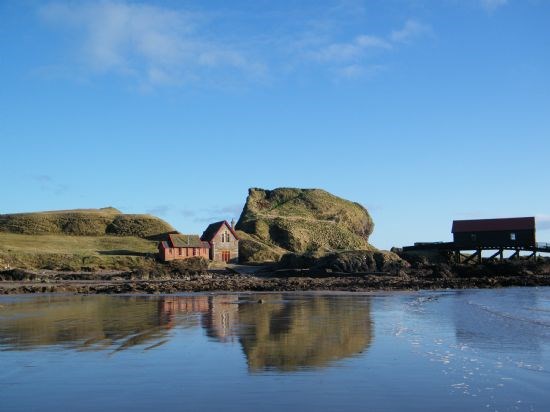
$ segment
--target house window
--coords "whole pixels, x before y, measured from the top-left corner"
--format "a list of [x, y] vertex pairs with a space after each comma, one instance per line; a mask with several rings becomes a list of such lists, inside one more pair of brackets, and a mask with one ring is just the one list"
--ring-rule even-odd
[[223, 234], [222, 232], [221, 239], [221, 241], [224, 242], [230, 242], [230, 237], [228, 232], [226, 230]]
[[511, 233], [510, 234], [510, 240], [515, 241], [516, 241], [516, 234], [517, 233], [513, 232]]
[[477, 235], [475, 234], [471, 234], [470, 237], [472, 242], [476, 242], [477, 240]]
[[196, 256], [196, 248], [193, 248], [193, 256]]
[[179, 254], [181, 257], [183, 253], [183, 249], [181, 248], [179, 248]]

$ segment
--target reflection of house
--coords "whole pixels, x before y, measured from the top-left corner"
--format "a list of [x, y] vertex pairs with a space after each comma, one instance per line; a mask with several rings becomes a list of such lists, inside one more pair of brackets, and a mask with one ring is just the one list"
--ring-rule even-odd
[[239, 255], [239, 239], [235, 232], [233, 227], [225, 220], [209, 225], [201, 237], [201, 240], [209, 243], [210, 247], [210, 259], [214, 261], [233, 262], [237, 262]]
[[190, 313], [197, 312], [201, 313], [208, 312], [209, 306], [208, 296], [192, 296], [190, 297], [166, 297], [161, 300], [163, 312], [166, 313], [176, 314], [177, 313]]
[[239, 308], [237, 295], [222, 295], [210, 297], [210, 308], [208, 312], [203, 318], [203, 326], [207, 331], [207, 335], [210, 337], [215, 338], [223, 342], [230, 341], [235, 334], [235, 327], [238, 323]]
[[164, 261], [168, 261], [186, 259], [192, 257], [203, 257], [207, 259], [209, 256], [210, 245], [206, 242], [201, 241], [198, 235], [185, 235], [177, 233], [179, 234], [168, 234], [168, 240], [160, 242], [158, 246], [160, 258]]
[[238, 323], [238, 295], [222, 295], [212, 296], [200, 295], [198, 296], [189, 296], [165, 297], [160, 302], [161, 317], [167, 321], [169, 327], [173, 327], [177, 324], [176, 315], [181, 313], [184, 314], [194, 314], [201, 315], [201, 321], [202, 325], [206, 330], [207, 335], [220, 341], [225, 342], [231, 339], [235, 331], [235, 327]]

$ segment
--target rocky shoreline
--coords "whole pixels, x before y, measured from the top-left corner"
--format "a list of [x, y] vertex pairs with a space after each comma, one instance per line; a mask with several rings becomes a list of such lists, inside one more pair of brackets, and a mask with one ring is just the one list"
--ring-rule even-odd
[[493, 288], [518, 286], [527, 287], [550, 286], [550, 274], [493, 275], [489, 276], [445, 277], [435, 277], [407, 274], [396, 276], [390, 276], [383, 274], [375, 274], [359, 276], [350, 275], [333, 277], [290, 276], [284, 277], [241, 275], [228, 273], [209, 273], [178, 279], [150, 280], [129, 279], [67, 280], [5, 280], [0, 282], [0, 295], [40, 293], [108, 294], [161, 294], [192, 292], [288, 291], [342, 291], [355, 292], [413, 290]]
[[293, 261], [304, 265], [275, 264], [270, 266], [229, 266], [225, 268], [209, 268], [203, 260], [160, 264], [146, 268], [124, 271], [72, 272], [68, 271], [12, 269], [0, 271], [0, 295], [36, 293], [119, 294], [135, 293], [150, 294], [159, 293], [265, 291], [340, 291], [361, 292], [385, 290], [397, 290], [491, 288], [518, 286], [550, 286], [550, 261], [544, 259], [537, 261], [514, 261], [494, 262], [477, 265], [438, 263], [429, 262], [423, 259], [400, 263], [364, 259], [363, 254], [355, 253], [351, 255], [339, 255], [337, 259], [331, 258], [309, 262]]

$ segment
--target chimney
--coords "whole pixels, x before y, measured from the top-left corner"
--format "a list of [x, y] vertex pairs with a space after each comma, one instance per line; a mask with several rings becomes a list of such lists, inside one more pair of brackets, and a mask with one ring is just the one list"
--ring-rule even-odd
[[231, 228], [234, 229], [235, 229], [235, 225], [236, 223], [234, 217], [231, 221]]

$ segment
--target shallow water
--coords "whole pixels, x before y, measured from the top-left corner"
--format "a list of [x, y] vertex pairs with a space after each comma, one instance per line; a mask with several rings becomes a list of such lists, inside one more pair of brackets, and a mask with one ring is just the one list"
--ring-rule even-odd
[[512, 288], [508, 289], [370, 294], [199, 294], [171, 296], [28, 296], [0, 297], [0, 411], [21, 411], [198, 410], [305, 410], [326, 411], [349, 410], [535, 410], [550, 411], [550, 288]]

